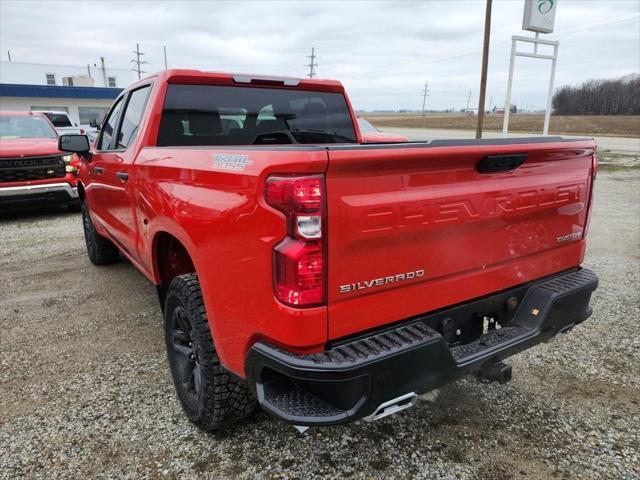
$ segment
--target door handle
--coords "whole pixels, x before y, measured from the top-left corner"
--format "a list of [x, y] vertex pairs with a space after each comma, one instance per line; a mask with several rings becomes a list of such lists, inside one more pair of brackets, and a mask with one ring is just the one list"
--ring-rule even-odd
[[128, 173], [124, 172], [117, 172], [116, 174], [117, 178], [118, 178], [123, 182], [127, 181], [129, 177]]
[[97, 166], [93, 168], [94, 173], [98, 175], [101, 175], [103, 172], [105, 170], [101, 167], [99, 167]]

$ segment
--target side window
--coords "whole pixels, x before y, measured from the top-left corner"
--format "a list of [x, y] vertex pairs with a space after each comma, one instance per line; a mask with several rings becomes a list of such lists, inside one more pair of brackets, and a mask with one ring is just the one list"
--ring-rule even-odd
[[132, 92], [127, 105], [118, 137], [118, 149], [127, 148], [136, 137], [140, 123], [147, 101], [150, 91], [150, 86], [146, 86]]
[[111, 144], [113, 135], [116, 128], [117, 122], [121, 112], [123, 104], [123, 99], [126, 97], [121, 97], [116, 104], [104, 122], [98, 147], [98, 150], [108, 150]]

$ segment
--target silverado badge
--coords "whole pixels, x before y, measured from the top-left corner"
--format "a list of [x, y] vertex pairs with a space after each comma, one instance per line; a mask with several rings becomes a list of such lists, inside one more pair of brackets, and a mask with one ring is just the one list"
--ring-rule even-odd
[[371, 279], [343, 285], [339, 286], [339, 293], [346, 293], [366, 289], [379, 286], [387, 285], [392, 283], [396, 283], [423, 277], [426, 272], [422, 269], [419, 270]]

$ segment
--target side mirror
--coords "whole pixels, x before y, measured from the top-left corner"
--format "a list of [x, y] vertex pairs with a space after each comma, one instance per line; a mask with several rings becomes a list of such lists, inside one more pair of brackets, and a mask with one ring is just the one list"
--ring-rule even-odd
[[58, 149], [62, 151], [76, 153], [83, 156], [88, 160], [90, 160], [90, 143], [87, 135], [81, 134], [66, 134], [60, 136], [58, 139]]

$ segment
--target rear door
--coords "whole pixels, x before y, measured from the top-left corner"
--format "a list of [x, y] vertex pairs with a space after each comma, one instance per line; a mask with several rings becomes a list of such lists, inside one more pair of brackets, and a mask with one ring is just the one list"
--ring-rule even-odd
[[329, 277], [328, 284], [329, 316], [329, 338], [337, 338], [492, 293], [579, 265], [584, 253], [583, 237], [589, 201], [594, 141], [567, 141], [557, 138], [483, 141], [435, 141], [430, 144], [329, 147], [329, 167], [327, 172]]

